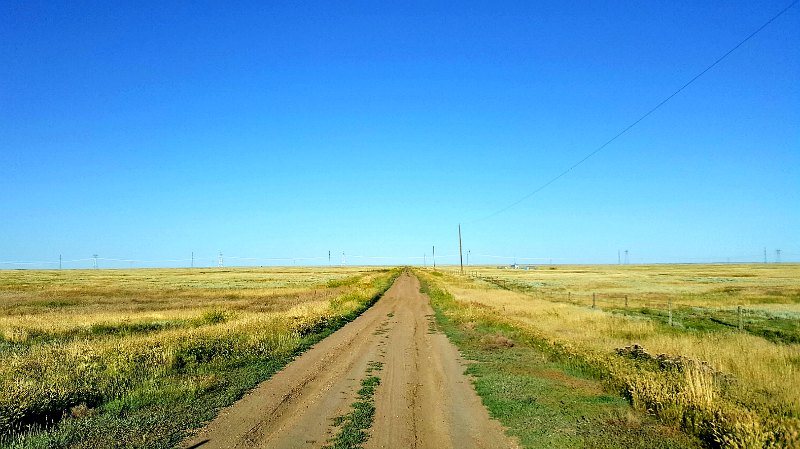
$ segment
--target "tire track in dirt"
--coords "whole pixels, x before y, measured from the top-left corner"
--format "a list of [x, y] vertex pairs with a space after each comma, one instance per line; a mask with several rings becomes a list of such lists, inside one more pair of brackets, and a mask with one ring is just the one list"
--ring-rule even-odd
[[374, 305], [360, 316], [314, 346], [232, 406], [225, 409], [202, 430], [185, 441], [182, 447], [207, 449], [226, 448], [321, 448], [337, 432], [331, 420], [348, 412], [371, 361], [382, 361], [381, 382], [375, 393], [376, 415], [366, 448], [513, 448], [517, 445], [505, 435], [499, 423], [490, 419], [464, 372], [465, 363], [443, 334], [430, 331], [430, 319], [433, 313], [426, 296], [420, 293], [418, 279], [405, 272]]

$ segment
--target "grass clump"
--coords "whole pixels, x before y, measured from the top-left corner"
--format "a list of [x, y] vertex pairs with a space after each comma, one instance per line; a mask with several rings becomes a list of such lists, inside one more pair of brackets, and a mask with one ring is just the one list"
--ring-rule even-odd
[[214, 309], [204, 312], [198, 319], [194, 320], [196, 325], [212, 325], [224, 323], [228, 318], [229, 314], [225, 311], [220, 309]]
[[337, 279], [332, 279], [326, 282], [326, 287], [331, 288], [343, 287], [350, 286], [354, 285], [362, 281], [361, 276], [351, 276]]

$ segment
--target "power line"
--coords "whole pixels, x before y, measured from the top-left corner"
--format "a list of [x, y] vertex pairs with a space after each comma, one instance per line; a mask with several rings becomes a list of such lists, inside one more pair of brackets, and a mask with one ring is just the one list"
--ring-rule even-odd
[[593, 156], [604, 149], [613, 142], [625, 134], [639, 123], [656, 111], [718, 64], [781, 16], [787, 11], [797, 4], [800, 0], [795, 0], [734, 46], [696, 75], [633, 122], [604, 143], [586, 155], [581, 159], [525, 196], [504, 207], [481, 218], [471, 221], [470, 224], [488, 219], [500, 214], [518, 205], [541, 191], [567, 174]]
[[[208, 261], [212, 267], [215, 263], [219, 267], [222, 260], [218, 252], [214, 257], [200, 258], [196, 257], [168, 259], [143, 259], [98, 257], [67, 259], [60, 255], [58, 259], [34, 261], [14, 260], [0, 261], [0, 266], [50, 266], [54, 268], [67, 267], [79, 263], [87, 268], [94, 268], [96, 263], [99, 269], [100, 262], [106, 262], [107, 268], [113, 268], [121, 264], [136, 264], [145, 265], [175, 263], [185, 263], [185, 267], [191, 267], [193, 262], [200, 260]], [[768, 250], [762, 247], [760, 253], [734, 254], [725, 256], [715, 255], [701, 257], [679, 256], [639, 256], [636, 260], [665, 261], [670, 260], [687, 263], [706, 262], [765, 262]], [[470, 265], [474, 258], [503, 260], [517, 262], [536, 262], [557, 261], [561, 263], [582, 263], [581, 260], [589, 261], [594, 259], [584, 259], [572, 257], [540, 257], [477, 253], [473, 257], [469, 249], [466, 254], [466, 264]], [[225, 256], [225, 260], [249, 262], [322, 262], [328, 258], [324, 256], [314, 257], [255, 257]], [[349, 258], [361, 261], [382, 261], [387, 262], [413, 260], [420, 261], [427, 266], [427, 252], [423, 256], [403, 255], [387, 255], [353, 254]], [[775, 261], [796, 263], [800, 253], [775, 249]], [[459, 264], [462, 253], [436, 254], [438, 261], [444, 260]], [[618, 264], [629, 263], [629, 252], [621, 250], [618, 253]], [[346, 264], [345, 253], [341, 252], [342, 265]]]

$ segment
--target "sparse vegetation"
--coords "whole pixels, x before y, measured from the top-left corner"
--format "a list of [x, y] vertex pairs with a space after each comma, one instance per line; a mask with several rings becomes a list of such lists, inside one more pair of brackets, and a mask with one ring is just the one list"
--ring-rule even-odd
[[0, 411], [0, 446], [12, 448], [94, 447], [173, 447], [187, 430], [212, 417], [217, 408], [229, 404], [292, 359], [297, 354], [366, 309], [391, 283], [397, 270], [318, 270], [231, 269], [225, 270], [144, 270], [126, 271], [0, 272]]
[[336, 436], [323, 449], [354, 449], [361, 448], [368, 438], [367, 430], [371, 427], [375, 413], [374, 394], [377, 387], [380, 383], [380, 378], [373, 373], [381, 370], [382, 362], [373, 361], [368, 364], [366, 376], [361, 382], [361, 387], [357, 393], [357, 399], [351, 406], [352, 410], [345, 415], [334, 418], [333, 425], [339, 428]]

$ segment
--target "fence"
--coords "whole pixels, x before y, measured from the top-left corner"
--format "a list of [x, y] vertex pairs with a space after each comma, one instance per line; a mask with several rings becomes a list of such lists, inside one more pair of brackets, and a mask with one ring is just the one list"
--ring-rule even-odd
[[[677, 319], [697, 321], [701, 319], [706, 320], [716, 325], [745, 331], [746, 324], [757, 327], [758, 333], [767, 332], [771, 337], [784, 331], [779, 327], [786, 323], [797, 328], [789, 339], [793, 341], [798, 338], [793, 334], [800, 334], [800, 319], [781, 319], [768, 315], [766, 311], [759, 309], [749, 309], [740, 305], [716, 308], [676, 302], [672, 300], [659, 300], [639, 295], [620, 293], [578, 293], [568, 292], [560, 294], [549, 292], [545, 294], [538, 291], [536, 287], [501, 278], [480, 276], [475, 272], [470, 272], [469, 276], [492, 284], [503, 289], [527, 294], [544, 300], [618, 312], [664, 318], [669, 326], [678, 325]], [[775, 322], [776, 329], [764, 328], [762, 321], [783, 321], [783, 323]]]

